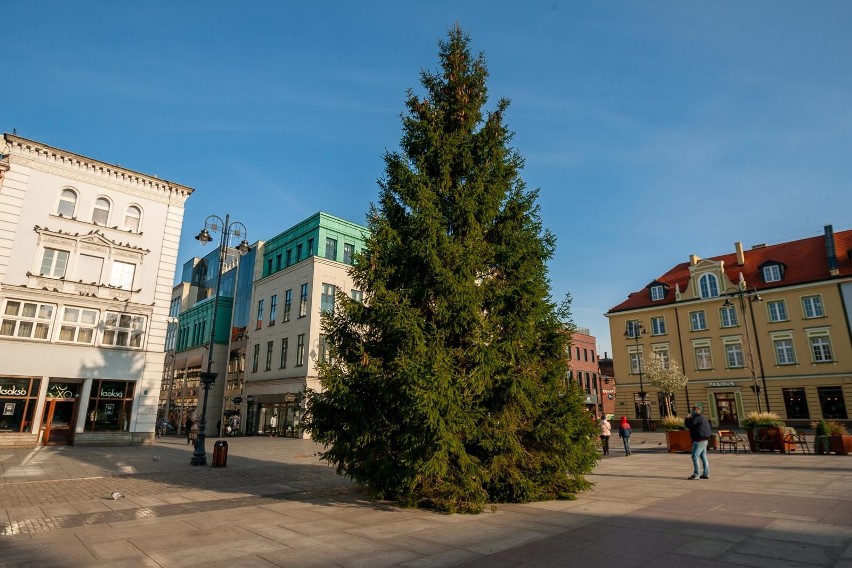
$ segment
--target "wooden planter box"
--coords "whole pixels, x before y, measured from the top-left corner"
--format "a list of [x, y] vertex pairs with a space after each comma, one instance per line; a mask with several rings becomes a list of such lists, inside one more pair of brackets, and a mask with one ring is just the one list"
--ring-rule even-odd
[[667, 449], [669, 453], [684, 452], [691, 452], [692, 448], [692, 442], [689, 430], [672, 430], [670, 431], [666, 431]]
[[752, 452], [765, 451], [778, 451], [781, 453], [787, 453], [793, 450], [794, 445], [785, 443], [784, 439], [786, 432], [786, 428], [780, 427], [762, 427], [757, 429], [756, 433], [754, 428], [747, 430], [747, 436]]

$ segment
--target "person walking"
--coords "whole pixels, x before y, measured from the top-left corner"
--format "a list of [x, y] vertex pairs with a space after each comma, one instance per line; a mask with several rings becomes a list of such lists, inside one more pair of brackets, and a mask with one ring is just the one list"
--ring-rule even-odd
[[604, 415], [600, 422], [600, 436], [602, 444], [603, 455], [609, 455], [609, 442], [611, 434], [611, 423], [608, 421], [606, 416]]
[[630, 438], [632, 431], [629, 423], [626, 416], [622, 416], [619, 428], [619, 437], [622, 439], [625, 451], [626, 456], [631, 456], [630, 445]]
[[[693, 443], [692, 446], [691, 458], [693, 463], [693, 473], [688, 479], [692, 480], [699, 479], [709, 479], [710, 468], [707, 456], [707, 449], [709, 440], [712, 435], [711, 427], [708, 421], [702, 416], [700, 407], [694, 406], [691, 413], [685, 420], [685, 426], [689, 429], [691, 438]], [[699, 477], [699, 458], [701, 462], [703, 472]]]

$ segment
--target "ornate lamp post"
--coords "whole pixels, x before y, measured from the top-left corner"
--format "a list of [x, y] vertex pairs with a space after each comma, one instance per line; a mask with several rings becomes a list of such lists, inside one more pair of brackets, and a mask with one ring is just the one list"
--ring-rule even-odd
[[732, 306], [731, 298], [737, 297], [744, 324], [748, 351], [749, 367], [753, 382], [752, 389], [754, 390], [757, 402], [758, 411], [762, 411], [760, 396], [761, 388], [758, 384], [754, 361], [751, 338], [751, 334], [746, 316], [746, 298], [748, 302], [752, 330], [755, 334], [755, 342], [765, 404], [768, 412], [770, 408], [760, 347], [757, 335], [753, 306], [754, 303], [763, 301], [756, 288], [746, 285], [741, 276], [740, 284], [734, 287], [729, 287], [724, 294], [726, 298], [723, 306], [728, 307]]
[[231, 237], [244, 237], [236, 249], [242, 254], [246, 254], [250, 250], [250, 246], [245, 237], [247, 229], [241, 222], [231, 221], [227, 213], [224, 221], [216, 215], [211, 215], [206, 218], [204, 228], [195, 238], [205, 245], [213, 240], [210, 233], [220, 232], [221, 236], [219, 252], [219, 259], [211, 324], [211, 328], [206, 372], [200, 372], [200, 381], [204, 391], [199, 428], [190, 464], [194, 466], [202, 466], [207, 465], [205, 446], [208, 394], [211, 387], [216, 380], [217, 374], [212, 372], [214, 342], [216, 329], [216, 319], [221, 281], [225, 263], [227, 259], [227, 251]]
[[640, 416], [643, 422], [643, 430], [648, 431], [650, 427], [647, 409], [646, 397], [647, 393], [644, 390], [642, 364], [642, 359], [639, 347], [639, 339], [641, 335], [647, 334], [647, 331], [639, 320], [627, 321], [627, 328], [624, 335], [628, 338], [632, 338], [635, 343], [635, 352], [637, 360], [640, 385], [640, 389], [639, 393], [640, 399]]

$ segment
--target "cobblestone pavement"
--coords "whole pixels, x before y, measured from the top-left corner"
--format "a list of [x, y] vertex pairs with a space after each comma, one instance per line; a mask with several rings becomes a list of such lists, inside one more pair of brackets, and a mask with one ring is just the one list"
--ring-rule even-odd
[[178, 438], [164, 438], [151, 447], [0, 449], [0, 566], [305, 566], [508, 567], [577, 566], [626, 567], [825, 566], [852, 568], [852, 460], [845, 456], [711, 454], [711, 480], [687, 481], [692, 466], [688, 455], [665, 453], [662, 433], [636, 433], [630, 458], [615, 448], [590, 477], [596, 488], [569, 501], [500, 506], [481, 515], [444, 515], [367, 500], [355, 486], [316, 459], [318, 447], [310, 441], [269, 438], [231, 438], [226, 468], [190, 467], [191, 448]]

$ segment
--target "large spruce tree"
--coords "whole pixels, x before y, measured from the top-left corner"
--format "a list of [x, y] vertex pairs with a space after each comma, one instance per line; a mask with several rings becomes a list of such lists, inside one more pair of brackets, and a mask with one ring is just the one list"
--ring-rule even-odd
[[352, 271], [356, 286], [366, 294], [363, 305], [338, 294], [335, 312], [324, 317], [324, 328], [335, 358], [319, 367], [323, 392], [310, 392], [307, 425], [314, 439], [327, 445], [321, 456], [378, 497], [448, 511], [479, 512], [487, 503], [569, 498], [589, 485], [583, 477], [596, 463], [593, 424], [583, 407], [583, 394], [567, 377], [570, 328], [551, 299], [545, 262], [554, 254], [555, 237], [540, 224], [536, 191], [528, 191], [519, 175], [524, 159], [509, 145], [512, 135], [503, 122], [508, 100], [500, 100], [493, 111], [485, 112], [487, 71], [483, 55], [472, 57], [468, 37], [456, 26], [439, 45], [440, 73], [422, 72], [423, 99], [408, 91], [400, 151], [387, 153], [379, 204], [369, 212], [370, 236]]

